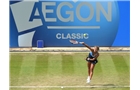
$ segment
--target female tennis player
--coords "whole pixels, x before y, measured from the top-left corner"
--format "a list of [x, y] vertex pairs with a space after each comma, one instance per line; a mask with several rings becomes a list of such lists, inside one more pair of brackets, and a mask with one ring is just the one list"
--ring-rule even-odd
[[88, 69], [88, 74], [87, 83], [90, 83], [91, 80], [93, 75], [93, 71], [95, 66], [98, 61], [97, 59], [99, 56], [99, 52], [98, 54], [99, 48], [98, 46], [94, 46], [93, 48], [89, 47], [88, 45], [83, 42], [80, 43], [82, 44], [90, 50], [88, 57], [86, 58]]

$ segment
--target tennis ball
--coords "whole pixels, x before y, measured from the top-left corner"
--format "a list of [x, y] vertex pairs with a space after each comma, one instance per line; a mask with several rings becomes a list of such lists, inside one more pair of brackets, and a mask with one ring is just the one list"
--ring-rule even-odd
[[88, 33], [84, 33], [83, 36], [85, 39], [89, 38], [88, 35]]
[[88, 34], [84, 34], [84, 37], [88, 36], [86, 35]]
[[60, 87], [63, 88], [63, 86]]

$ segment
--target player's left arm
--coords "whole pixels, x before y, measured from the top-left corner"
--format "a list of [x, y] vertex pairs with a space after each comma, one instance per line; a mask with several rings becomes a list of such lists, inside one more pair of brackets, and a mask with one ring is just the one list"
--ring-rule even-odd
[[89, 57], [89, 60], [93, 61], [97, 59], [99, 57], [99, 53], [98, 52], [96, 56], [95, 54], [95, 57], [91, 59]]

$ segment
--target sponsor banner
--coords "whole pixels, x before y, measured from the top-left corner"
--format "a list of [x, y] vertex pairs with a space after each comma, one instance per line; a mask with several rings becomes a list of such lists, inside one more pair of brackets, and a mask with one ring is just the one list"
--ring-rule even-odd
[[130, 46], [130, 1], [110, 0], [68, 0], [64, 1], [56, 0], [20, 0], [16, 1], [12, 0], [10, 2], [10, 47], [36, 47], [37, 45], [37, 40], [43, 40], [44, 44], [44, 46], [48, 47], [52, 47], [73, 46], [83, 46], [81, 45], [72, 45], [69, 41], [69, 39], [73, 39], [84, 42], [91, 46], [97, 45], [100, 46]]

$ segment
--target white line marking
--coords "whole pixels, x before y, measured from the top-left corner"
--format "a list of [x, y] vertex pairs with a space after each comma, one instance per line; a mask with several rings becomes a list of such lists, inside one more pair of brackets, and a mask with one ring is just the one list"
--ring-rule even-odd
[[60, 87], [67, 88], [130, 88], [130, 86], [10, 86], [10, 88], [62, 88]]
[[[27, 52], [23, 51], [25, 52], [20, 51], [22, 52], [19, 51], [17, 52], [8, 52], [11, 53], [53, 53], [51, 52], [56, 53], [70, 53], [68, 52], [73, 53], [88, 53], [88, 51], [84, 52], [80, 51], [82, 52], [75, 52], [73, 51], [74, 52], [66, 51], [62, 52], [61, 50], [61, 52], [57, 51], [51, 51], [47, 52], [43, 51], [33, 52], [25, 51]], [[106, 51], [108, 52], [98, 52], [101, 53], [131, 53], [129, 52], [110, 52]]]
[[71, 0], [75, 3], [79, 0]]
[[47, 26], [48, 29], [100, 29], [100, 26]]

